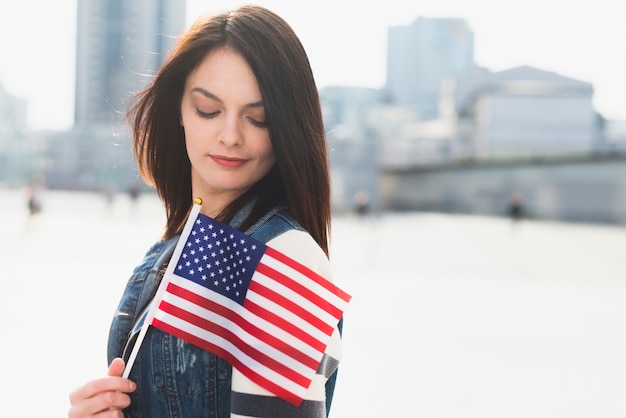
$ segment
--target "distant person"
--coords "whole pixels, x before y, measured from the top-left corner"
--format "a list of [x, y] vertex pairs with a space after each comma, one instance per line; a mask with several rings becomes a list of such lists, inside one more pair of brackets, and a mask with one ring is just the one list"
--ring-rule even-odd
[[122, 378], [125, 363], [122, 357], [135, 321], [151, 299], [179, 237], [196, 197], [202, 199], [201, 213], [231, 225], [328, 278], [330, 271], [328, 256], [331, 213], [328, 151], [318, 92], [307, 56], [297, 36], [284, 20], [269, 10], [258, 6], [245, 6], [227, 13], [200, 18], [181, 36], [172, 53], [153, 80], [138, 94], [129, 111], [136, 160], [143, 179], [155, 188], [164, 204], [166, 215], [165, 232], [134, 271], [123, 294], [110, 329], [108, 348], [108, 376], [93, 380], [76, 389], [70, 396], [69, 417], [218, 417], [249, 416], [322, 418], [328, 415], [333, 397], [337, 366], [341, 356], [340, 321], [335, 328], [316, 375], [300, 408], [295, 407], [251, 382], [223, 359], [153, 327], [149, 328], [128, 379]]
[[116, 191], [115, 186], [111, 184], [108, 184], [103, 187], [103, 192], [105, 200], [107, 204], [107, 206], [111, 206], [113, 204], [115, 197]]
[[508, 213], [510, 217], [513, 222], [518, 222], [523, 218], [524, 214], [524, 203], [522, 194], [518, 192], [513, 192], [510, 197], [508, 208]]
[[138, 184], [134, 182], [129, 186], [128, 190], [129, 196], [131, 200], [131, 202], [135, 203], [138, 199], [140, 194], [140, 190]]
[[31, 217], [39, 214], [42, 210], [41, 186], [37, 184], [33, 184], [26, 189], [27, 201], [28, 210]]
[[369, 213], [370, 207], [370, 197], [368, 192], [364, 190], [360, 190], [355, 194], [354, 199], [354, 206], [355, 210], [358, 215], [363, 216]]

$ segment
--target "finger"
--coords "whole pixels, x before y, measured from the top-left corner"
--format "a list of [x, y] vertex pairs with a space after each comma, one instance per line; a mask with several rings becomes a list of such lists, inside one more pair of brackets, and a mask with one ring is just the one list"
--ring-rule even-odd
[[125, 368], [125, 363], [123, 359], [119, 358], [115, 358], [111, 363], [108, 370], [107, 375], [110, 376], [122, 376], [123, 373]]
[[83, 400], [89, 399], [104, 393], [113, 392], [119, 392], [126, 393], [133, 392], [136, 388], [135, 383], [127, 379], [119, 377], [108, 377], [91, 381], [73, 391], [69, 396], [71, 404], [79, 403]]
[[68, 418], [89, 417], [95, 416], [100, 417], [116, 417], [123, 416], [121, 410], [129, 406], [131, 402], [130, 398], [127, 394], [119, 392], [104, 392], [90, 398], [80, 400], [79, 402], [73, 403], [68, 413]]

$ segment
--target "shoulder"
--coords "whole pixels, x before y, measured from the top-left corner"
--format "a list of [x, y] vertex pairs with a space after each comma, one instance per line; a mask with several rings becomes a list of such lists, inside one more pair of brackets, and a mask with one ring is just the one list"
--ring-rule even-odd
[[321, 248], [315, 241], [308, 232], [300, 229], [289, 229], [267, 242], [268, 246], [282, 253], [296, 261], [304, 265], [324, 277], [330, 279], [331, 275], [330, 262]]

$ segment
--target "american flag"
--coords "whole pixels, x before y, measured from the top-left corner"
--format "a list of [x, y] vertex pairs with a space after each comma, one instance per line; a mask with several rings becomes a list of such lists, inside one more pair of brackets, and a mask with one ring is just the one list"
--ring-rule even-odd
[[150, 324], [157, 328], [224, 358], [249, 379], [290, 403], [299, 406], [315, 374], [331, 336], [351, 297], [329, 281], [305, 266], [243, 233], [196, 211], [192, 211], [180, 242], [164, 278], [164, 285]]

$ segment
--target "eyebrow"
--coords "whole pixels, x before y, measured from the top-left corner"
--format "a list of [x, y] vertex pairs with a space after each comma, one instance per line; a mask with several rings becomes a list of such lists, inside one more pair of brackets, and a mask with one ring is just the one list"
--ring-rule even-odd
[[[219, 97], [207, 90], [203, 88], [199, 87], [195, 87], [189, 92], [194, 93], [192, 92], [197, 92], [205, 96], [206, 97], [216, 101], [220, 103], [224, 103], [223, 102]], [[249, 107], [253, 108], [258, 107], [262, 107], [264, 106], [262, 101], [256, 101], [258, 102], [254, 102], [246, 104], [245, 107]]]

